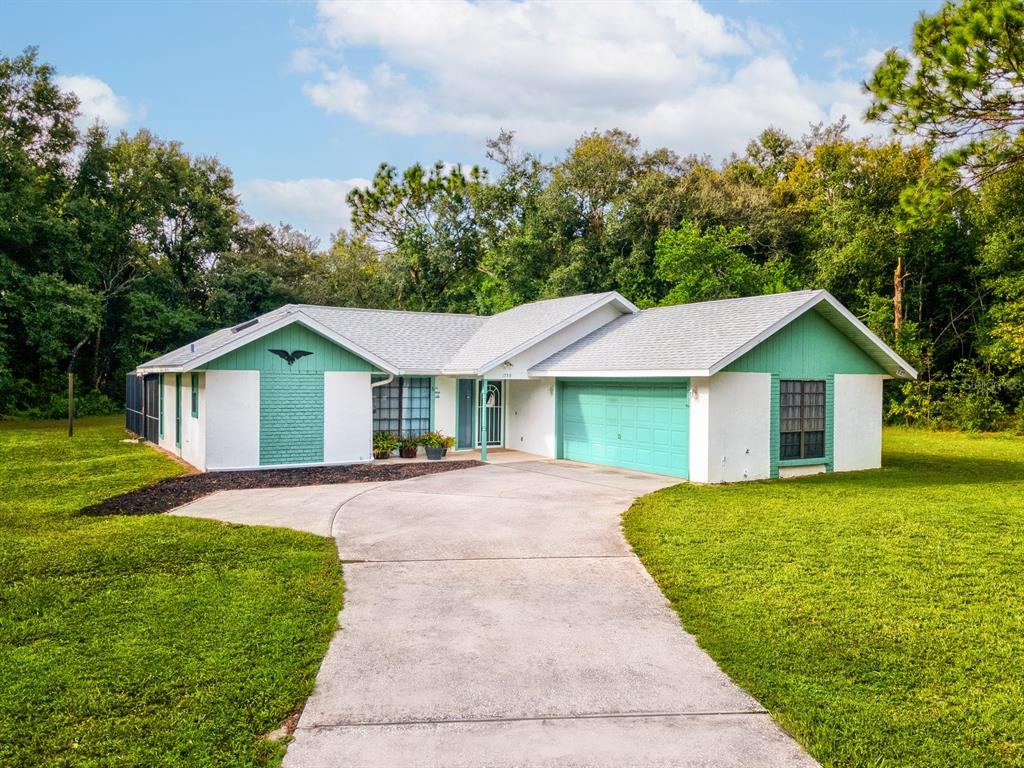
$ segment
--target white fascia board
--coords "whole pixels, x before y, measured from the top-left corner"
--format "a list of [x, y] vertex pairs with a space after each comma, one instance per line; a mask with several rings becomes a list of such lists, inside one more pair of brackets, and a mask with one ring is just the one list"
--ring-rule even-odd
[[626, 310], [623, 314], [636, 314], [640, 309], [616, 292], [612, 292], [587, 306], [560, 322], [546, 329], [541, 333], [511, 350], [504, 353], [474, 371], [472, 375], [480, 376], [505, 361], [521, 353], [596, 310], [609, 304], [616, 303]]
[[707, 369], [690, 369], [668, 370], [651, 369], [639, 370], [623, 370], [565, 371], [556, 369], [540, 370], [531, 369], [527, 374], [532, 378], [659, 378], [679, 378], [706, 377], [712, 375]]
[[359, 356], [383, 370], [394, 375], [398, 374], [397, 368], [343, 336], [333, 331], [299, 310], [285, 315], [278, 319], [261, 327], [257, 330], [201, 355], [182, 366], [179, 370], [184, 372], [200, 368], [205, 364], [234, 350], [259, 339], [279, 329], [296, 322]]
[[827, 290], [817, 290], [808, 301], [732, 352], [710, 367], [710, 375], [718, 372], [770, 337], [797, 318], [824, 301], [838, 312], [862, 334], [885, 354], [901, 372], [906, 373], [912, 378], [917, 379], [917, 371], [875, 335], [835, 298]]

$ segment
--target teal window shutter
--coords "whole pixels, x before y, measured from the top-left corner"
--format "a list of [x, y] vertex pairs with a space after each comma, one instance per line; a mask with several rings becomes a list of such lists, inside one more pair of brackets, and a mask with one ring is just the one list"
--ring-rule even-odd
[[198, 419], [199, 413], [199, 373], [192, 373], [191, 376], [190, 388], [191, 400], [191, 416]]

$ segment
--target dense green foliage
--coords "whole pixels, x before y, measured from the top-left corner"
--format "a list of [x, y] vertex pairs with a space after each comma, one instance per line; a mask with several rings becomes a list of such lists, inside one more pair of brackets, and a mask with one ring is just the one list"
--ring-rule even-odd
[[181, 472], [182, 467], [149, 448], [125, 443], [120, 418], [82, 419], [71, 442], [58, 422], [5, 422], [0, 430], [0, 534], [0, 704], [0, 764], [7, 766], [259, 766], [275, 764], [283, 750], [281, 742], [262, 739], [307, 698], [334, 626], [342, 595], [341, 571], [333, 541], [286, 530], [222, 525], [217, 522], [162, 516], [96, 518], [77, 515], [79, 508]]
[[676, 486], [640, 499], [624, 517], [625, 534], [691, 633], [735, 681], [755, 696], [825, 767], [914, 766], [918, 768], [1024, 766], [1024, 667], [1019, 663], [1024, 651], [1024, 546], [1019, 533], [1024, 525], [1024, 439], [887, 428], [882, 471], [716, 487]]
[[169, 349], [287, 302], [489, 313], [539, 298], [614, 289], [641, 306], [804, 288], [827, 288], [923, 373], [923, 382], [888, 388], [889, 418], [990, 430], [1024, 420], [1024, 166], [1019, 161], [1024, 95], [1021, 88], [1020, 51], [1024, 0], [948, 4], [917, 24], [913, 60], [893, 51], [867, 85], [875, 100], [871, 116], [929, 140], [917, 145], [849, 138], [845, 123], [813, 126], [800, 138], [769, 128], [720, 166], [697, 154], [643, 148], [638, 138], [616, 129], [584, 134], [555, 161], [521, 151], [508, 131], [487, 142], [487, 168], [381, 166], [369, 187], [351, 192], [353, 232], [339, 232], [327, 249], [291, 228], [254, 225], [240, 209], [229, 172], [214, 159], [190, 157], [177, 145], [146, 133], [109, 137], [98, 127], [79, 137], [74, 130], [75, 101], [53, 85], [53, 74], [31, 51], [0, 63], [0, 413], [57, 414], [64, 388], [62, 373], [76, 359], [81, 389], [121, 400], [122, 373]]

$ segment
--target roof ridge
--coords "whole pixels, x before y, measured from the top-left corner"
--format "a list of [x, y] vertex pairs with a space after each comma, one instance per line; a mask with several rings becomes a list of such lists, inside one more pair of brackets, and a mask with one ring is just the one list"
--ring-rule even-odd
[[750, 296], [729, 297], [729, 298], [707, 300], [649, 307], [640, 310], [641, 313], [656, 310], [663, 310], [681, 307], [708, 306], [707, 305], [740, 301], [783, 297], [787, 296], [808, 295], [817, 293], [822, 294], [827, 292], [823, 289], [800, 289], [800, 290], [775, 293], [757, 294]]
[[483, 315], [467, 313], [440, 312], [362, 307], [356, 307], [310, 304], [289, 304], [284, 307], [293, 307], [303, 309], [308, 308], [351, 311], [370, 312], [379, 312], [399, 314], [406, 314], [427, 315], [449, 317], [467, 317], [483, 319], [487, 319], [495, 315]]

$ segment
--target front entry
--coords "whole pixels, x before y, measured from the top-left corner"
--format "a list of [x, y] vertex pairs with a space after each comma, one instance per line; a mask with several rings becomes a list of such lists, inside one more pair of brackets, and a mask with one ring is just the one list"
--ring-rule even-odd
[[485, 408], [487, 419], [487, 446], [502, 446], [504, 441], [504, 381], [488, 381], [485, 393], [483, 380], [461, 379], [457, 383], [457, 449], [472, 449], [480, 447], [480, 423]]

